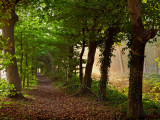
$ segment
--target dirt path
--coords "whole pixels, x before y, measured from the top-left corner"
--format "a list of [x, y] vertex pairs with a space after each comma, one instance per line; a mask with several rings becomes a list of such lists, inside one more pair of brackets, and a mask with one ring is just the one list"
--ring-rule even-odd
[[62, 120], [60, 119], [67, 120], [88, 120], [86, 119], [93, 120], [115, 120], [119, 118], [122, 120], [124, 119], [120, 118], [120, 114], [116, 112], [115, 108], [113, 106], [109, 105], [102, 105], [97, 102], [98, 101], [91, 100], [87, 98], [81, 97], [74, 97], [70, 95], [65, 93], [52, 85], [51, 81], [44, 77], [40, 77], [39, 80], [38, 84], [38, 88], [32, 90], [28, 93], [30, 96], [34, 96], [34, 99], [32, 98], [25, 100], [19, 100], [19, 103], [17, 103], [17, 100], [7, 107], [5, 107], [2, 109], [0, 109], [0, 113], [5, 112], [5, 114], [0, 116], [6, 119], [14, 118], [16, 120], [24, 120], [22, 119], [29, 120]]
[[38, 107], [32, 108], [31, 118], [46, 119], [70, 119], [91, 119], [95, 120], [100, 119], [105, 119], [107, 118], [112, 120], [115, 119], [115, 115], [114, 114], [116, 113], [113, 107], [106, 107], [102, 105], [95, 101], [80, 97], [74, 97], [68, 94], [66, 94], [57, 88], [52, 85], [50, 80], [47, 79], [43, 77], [41, 77], [38, 82], [39, 84], [38, 89], [34, 90], [33, 90], [28, 94], [33, 95], [34, 95], [36, 99], [36, 104], [33, 104], [37, 106]]

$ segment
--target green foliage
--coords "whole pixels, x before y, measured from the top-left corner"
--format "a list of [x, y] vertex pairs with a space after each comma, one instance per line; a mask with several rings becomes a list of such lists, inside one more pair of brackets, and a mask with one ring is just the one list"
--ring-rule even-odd
[[[159, 101], [160, 99], [160, 79], [158, 74], [144, 74], [143, 81], [143, 99], [151, 99], [157, 101]], [[117, 89], [118, 91], [122, 92], [126, 95], [128, 95], [128, 84], [129, 86], [128, 74], [120, 75], [122, 74], [112, 73], [112, 75], [110, 75], [110, 86]]]
[[158, 58], [154, 60], [158, 62], [158, 64], [159, 68], [160, 66], [160, 58]]
[[124, 102], [120, 104], [119, 104], [118, 108], [121, 113], [127, 113], [127, 108], [128, 110], [127, 106], [128, 108], [128, 102], [126, 101]]
[[[147, 114], [152, 115], [152, 114], [156, 115], [160, 115], [160, 102], [149, 100], [143, 100], [143, 104], [144, 112]], [[119, 103], [118, 109], [119, 109], [121, 113], [127, 113], [128, 102], [126, 100], [124, 103], [123, 101], [120, 105]]]
[[3, 40], [1, 37], [0, 39], [0, 70], [4, 69], [10, 65], [11, 64], [13, 64], [13, 60], [12, 62], [11, 59], [16, 56], [13, 56], [7, 52], [5, 55], [2, 50], [7, 49], [8, 48], [9, 50], [12, 45], [13, 44], [9, 43], [9, 39]]
[[[65, 92], [73, 93], [79, 90], [79, 84], [80, 86], [79, 80], [77, 76], [74, 76], [71, 80], [70, 78], [68, 83], [67, 84], [66, 80], [62, 79], [60, 80], [56, 80], [58, 81], [54, 82], [54, 85], [58, 86], [63, 89], [67, 91]], [[107, 99], [108, 99], [112, 102], [118, 104], [123, 102], [127, 100], [127, 96], [123, 94], [123, 93], [119, 91], [115, 88], [110, 86], [110, 88], [107, 87], [106, 89], [107, 93]], [[94, 93], [98, 93], [99, 85], [99, 81], [96, 80], [98, 79], [93, 77], [92, 80], [93, 78], [92, 85], [92, 90]]]
[[64, 90], [69, 93], [73, 93], [77, 91], [79, 88], [79, 80], [78, 76], [74, 75], [73, 76], [70, 80], [69, 78], [69, 82], [68, 82], [64, 79], [59, 80], [53, 83], [54, 85], [59, 87], [63, 89]]
[[15, 88], [13, 84], [9, 84], [8, 86], [8, 84], [6, 80], [7, 79], [4, 79], [0, 80], [0, 97], [11, 96], [13, 96], [18, 93], [19, 95], [19, 92], [15, 92]]
[[158, 74], [150, 74], [148, 75], [144, 75], [144, 79], [143, 92], [144, 93], [143, 97], [145, 98], [149, 98], [153, 100], [159, 101], [160, 99], [160, 79]]
[[5, 79], [1, 79], [0, 82], [0, 96], [5, 96], [9, 93], [7, 93], [8, 87], [7, 81]]
[[144, 102], [143, 100], [143, 105], [145, 113], [149, 114], [153, 114], [160, 115], [160, 102], [156, 101], [146, 100]]
[[97, 78], [93, 77], [92, 80], [92, 88], [93, 92], [98, 93], [99, 87], [99, 81], [97, 81]]
[[107, 92], [108, 94], [107, 95], [109, 99], [113, 102], [117, 103], [121, 103], [127, 100], [127, 96], [121, 92], [119, 91], [115, 88], [110, 88], [112, 89], [108, 89]]

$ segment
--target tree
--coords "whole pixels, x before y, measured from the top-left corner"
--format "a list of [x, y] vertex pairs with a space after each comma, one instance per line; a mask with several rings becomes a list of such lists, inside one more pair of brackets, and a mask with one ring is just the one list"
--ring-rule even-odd
[[[86, 4], [86, 1], [81, 0], [79, 1], [63, 1], [68, 5], [67, 7], [62, 9], [62, 8], [58, 6], [59, 9], [61, 9], [63, 10], [56, 12], [61, 14], [56, 15], [63, 21], [62, 23], [63, 31], [70, 31], [73, 35], [78, 34], [79, 39], [73, 39], [73, 41], [79, 41], [74, 43], [75, 46], [83, 42], [83, 48], [81, 54], [79, 58], [80, 64], [80, 76], [81, 82], [83, 87], [80, 88], [84, 89], [82, 88], [86, 89], [84, 91], [88, 90], [88, 88], [91, 88], [91, 84], [92, 82], [91, 77], [92, 69], [94, 61], [94, 57], [97, 45], [97, 40], [96, 42], [97, 36], [96, 34], [95, 34], [97, 30], [95, 29], [97, 26], [97, 21], [96, 21], [98, 13], [94, 14], [93, 10], [92, 12], [89, 11], [92, 10], [87, 6], [90, 4]], [[86, 66], [85, 75], [83, 82], [82, 81], [83, 76], [82, 71], [82, 58], [84, 50], [84, 46], [85, 48], [84, 42], [89, 43], [85, 45], [89, 45], [87, 46], [89, 46], [88, 58]], [[74, 42], [69, 42], [67, 45], [71, 46], [73, 43]], [[55, 4], [59, 5], [59, 2], [55, 3]], [[89, 9], [86, 13], [86, 10], [86, 9]], [[90, 17], [89, 14], [92, 13], [92, 14]], [[84, 6], [85, 8], [82, 7]], [[86, 38], [84, 38], [85, 36]], [[83, 40], [85, 39], [85, 41]], [[80, 39], [81, 38], [83, 39]], [[70, 72], [69, 73], [70, 75]]]
[[83, 38], [82, 45], [82, 49], [80, 54], [79, 63], [79, 73], [80, 85], [82, 85], [83, 79], [83, 56], [85, 49], [85, 43], [86, 45], [85, 38], [85, 30], [83, 27], [82, 32]]
[[11, 61], [12, 63], [8, 65], [7, 69], [6, 67], [6, 72], [7, 80], [9, 84], [13, 84], [14, 85], [14, 89], [10, 89], [10, 93], [11, 91], [12, 93], [10, 97], [17, 97], [21, 96], [21, 93], [20, 93], [22, 89], [21, 82], [21, 80], [18, 73], [18, 70], [16, 58], [14, 55], [15, 55], [14, 36], [14, 28], [15, 24], [18, 20], [18, 17], [16, 13], [15, 12], [15, 6], [19, 1], [20, 0], [16, 0], [16, 1], [12, 3], [13, 2], [9, 2], [3, 3], [4, 11], [4, 13], [10, 11], [12, 12], [10, 14], [11, 18], [9, 18], [5, 24], [5, 25], [2, 29], [3, 38], [6, 42], [8, 40], [11, 45], [10, 48], [8, 45], [8, 48], [4, 49], [4, 53], [6, 54], [10, 54], [12, 57]]
[[144, 117], [144, 113], [142, 105], [142, 84], [143, 72], [144, 56], [145, 46], [148, 41], [153, 38], [154, 38], [157, 32], [157, 29], [152, 29], [154, 28], [147, 30], [145, 29], [142, 21], [141, 12], [141, 0], [128, 0], [128, 6], [131, 24], [133, 33], [132, 32], [131, 49], [131, 54], [130, 71], [129, 84], [128, 103], [128, 112], [127, 114], [128, 118], [135, 119], [145, 118]]
[[106, 34], [106, 38], [105, 36], [106, 39], [104, 45], [104, 50], [102, 51], [102, 55], [100, 59], [101, 64], [100, 68], [101, 74], [101, 76], [99, 84], [98, 99], [101, 101], [105, 101], [107, 99], [106, 96], [106, 87], [108, 80], [108, 74], [111, 62], [112, 53], [114, 49], [113, 45], [114, 45], [116, 35], [119, 33], [119, 27], [118, 25], [114, 25], [117, 27], [112, 27], [112, 26], [108, 28], [105, 34]]
[[90, 41], [89, 44], [89, 48], [87, 61], [85, 70], [85, 74], [84, 79], [82, 84], [82, 88], [81, 89], [82, 93], [90, 93], [91, 86], [92, 82], [91, 73], [92, 75], [92, 70], [94, 62], [94, 59], [96, 51], [97, 45], [97, 41]]

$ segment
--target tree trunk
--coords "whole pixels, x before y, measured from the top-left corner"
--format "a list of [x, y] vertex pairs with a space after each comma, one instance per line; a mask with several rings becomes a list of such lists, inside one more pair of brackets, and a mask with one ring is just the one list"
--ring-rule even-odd
[[74, 52], [73, 46], [70, 46], [69, 49], [69, 55], [68, 60], [69, 64], [68, 69], [68, 80], [72, 78], [73, 74], [73, 68], [74, 70], [73, 66], [73, 62], [72, 64], [73, 60], [73, 56]]
[[[20, 97], [18, 96], [22, 95], [17, 93], [21, 92], [22, 89], [20, 77], [19, 77], [17, 64], [16, 57], [14, 57], [10, 60], [14, 63], [10, 64], [6, 69], [6, 72], [7, 80], [9, 84], [13, 84], [15, 88], [15, 90], [11, 89], [9, 91], [13, 93], [15, 93], [10, 96], [11, 97]], [[12, 18], [6, 22], [10, 23], [8, 24], [10, 25], [6, 24], [5, 26], [2, 30], [3, 34], [3, 39], [8, 40], [11, 45], [6, 49], [4, 51], [5, 54], [9, 53], [10, 54], [13, 56], [15, 55], [14, 37], [14, 26], [17, 21], [18, 21], [18, 17], [15, 12], [15, 10], [12, 10], [11, 16]]]
[[80, 54], [80, 58], [79, 67], [79, 73], [80, 85], [82, 85], [83, 77], [83, 56], [85, 49], [85, 40], [83, 40], [82, 46], [82, 50]]
[[122, 53], [120, 49], [120, 46], [117, 46], [117, 50], [119, 58], [120, 67], [121, 69], [121, 73], [124, 74], [125, 72], [124, 63], [123, 62]]
[[21, 42], [20, 40], [21, 44], [20, 42], [21, 48], [21, 52], [20, 65], [20, 76], [22, 82], [23, 80], [23, 74], [22, 76], [23, 69], [22, 71], [23, 67], [22, 69], [23, 63], [23, 45], [22, 36], [22, 32], [21, 35]]
[[98, 99], [101, 101], [105, 101], [107, 99], [106, 96], [106, 87], [108, 80], [108, 75], [111, 62], [112, 53], [114, 49], [113, 47], [114, 43], [114, 38], [117, 34], [119, 32], [119, 28], [117, 27], [113, 28], [115, 27], [109, 27], [106, 33], [106, 36], [107, 40], [106, 38], [104, 49], [102, 53], [102, 58], [100, 58], [101, 65], [100, 68], [101, 76], [99, 84]]
[[110, 66], [112, 53], [113, 49], [112, 47], [113, 47], [114, 42], [113, 40], [109, 40], [107, 39], [105, 43], [105, 48], [102, 54], [103, 56], [103, 58], [101, 58], [101, 66], [100, 68], [101, 72], [101, 76], [99, 84], [98, 99], [101, 101], [105, 101], [107, 99], [106, 96], [106, 85], [108, 81], [108, 74]]
[[131, 50], [132, 48], [132, 53], [130, 67], [130, 71], [129, 86], [128, 103], [129, 107], [128, 105], [128, 117], [130, 118], [137, 119], [142, 118], [144, 117], [144, 113], [142, 105], [142, 86], [143, 72], [144, 56], [145, 44], [143, 43], [138, 42], [137, 44], [137, 42], [133, 42], [132, 46]]
[[[26, 74], [27, 86], [28, 89], [29, 85], [29, 73], [28, 69], [29, 71], [28, 64], [28, 54], [27, 53], [25, 54], [26, 60], [25, 66], [27, 71]], [[27, 48], [26, 51], [28, 51]]]
[[23, 89], [25, 89], [25, 85], [26, 73], [26, 69], [25, 67], [23, 74], [24, 72], [23, 79]]
[[149, 39], [154, 38], [157, 33], [158, 30], [153, 29], [153, 28], [149, 30], [145, 30], [142, 22], [141, 15], [141, 1], [139, 0], [128, 0], [128, 5], [129, 9], [130, 19], [132, 25], [133, 35], [132, 33], [131, 49], [131, 53], [130, 72], [129, 84], [128, 103], [128, 108], [127, 117], [131, 119], [139, 119], [144, 118], [144, 113], [142, 103], [142, 86], [143, 72], [144, 56], [145, 46]]
[[94, 62], [95, 52], [96, 54], [97, 42], [95, 41], [91, 41], [89, 42], [89, 46], [88, 57], [87, 62], [85, 70], [85, 74], [83, 84], [81, 88], [83, 94], [84, 93], [85, 94], [86, 93], [90, 93], [90, 90], [89, 89], [91, 88], [92, 78], [91, 79], [92, 70]]

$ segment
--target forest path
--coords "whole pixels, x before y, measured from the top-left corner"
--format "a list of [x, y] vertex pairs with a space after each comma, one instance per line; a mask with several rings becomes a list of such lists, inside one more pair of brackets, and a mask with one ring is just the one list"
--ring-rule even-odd
[[11, 120], [9, 119], [16, 120], [116, 120], [120, 119], [122, 120], [124, 119], [124, 115], [120, 114], [113, 105], [113, 104], [109, 102], [105, 105], [103, 105], [98, 102], [94, 100], [92, 100], [86, 97], [75, 97], [71, 95], [64, 92], [58, 88], [53, 86], [51, 80], [50, 80], [45, 77], [41, 76], [39, 77], [38, 78], [38, 87], [27, 92], [28, 96], [29, 95], [26, 99], [22, 100], [12, 99], [13, 100], [9, 99], [6, 101], [10, 101], [10, 104], [4, 104], [2, 108], [0, 108], [0, 120]]
[[54, 87], [51, 82], [52, 81], [44, 77], [39, 77], [38, 85], [38, 89], [33, 90], [28, 93], [36, 98], [34, 99], [30, 107], [32, 107], [32, 112], [30, 112], [31, 114], [29, 115], [32, 120], [32, 118], [40, 120], [41, 119], [45, 120], [51, 119], [51, 120], [55, 119], [59, 120], [60, 119], [77, 119], [75, 120], [82, 119], [103, 120], [115, 120], [118, 115], [114, 115], [116, 114], [115, 110], [112, 106], [106, 105], [108, 106], [101, 105], [96, 101], [83, 97], [74, 97], [70, 95], [65, 93], [58, 88]]

